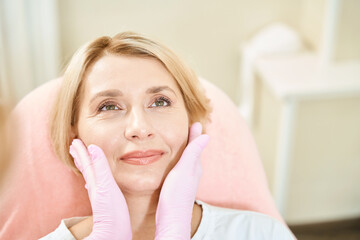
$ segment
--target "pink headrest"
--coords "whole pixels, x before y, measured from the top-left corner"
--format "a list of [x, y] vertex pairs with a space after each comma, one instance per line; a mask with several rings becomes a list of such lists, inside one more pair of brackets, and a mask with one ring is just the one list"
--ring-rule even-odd
[[[50, 143], [49, 134], [49, 113], [52, 108], [55, 97], [61, 83], [61, 78], [49, 82], [32, 91], [17, 105], [11, 116], [12, 122], [17, 129], [18, 135], [12, 162], [10, 178], [6, 183], [0, 197], [0, 239], [29, 239], [38, 238], [47, 234], [55, 229], [63, 218], [90, 215], [91, 209], [83, 178], [77, 176], [66, 167], [55, 155]], [[208, 96], [212, 101], [213, 110], [211, 123], [207, 125], [207, 131], [210, 136], [210, 141], [202, 155], [203, 175], [198, 193], [197, 198], [213, 205], [262, 212], [283, 221], [275, 206], [270, 194], [261, 162], [252, 135], [233, 102], [217, 87], [205, 80], [201, 80]]]

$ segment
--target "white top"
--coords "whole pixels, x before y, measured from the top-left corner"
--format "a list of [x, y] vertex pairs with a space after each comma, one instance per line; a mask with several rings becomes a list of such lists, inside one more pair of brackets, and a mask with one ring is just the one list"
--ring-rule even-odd
[[[257, 212], [237, 210], [213, 206], [196, 199], [196, 203], [201, 206], [203, 210], [200, 224], [195, 234], [191, 240], [239, 240], [243, 239], [250, 240], [267, 240], [271, 239], [282, 240], [287, 240], [294, 239], [289, 229], [279, 221], [269, 216]], [[87, 217], [75, 217], [73, 218], [63, 219], [57, 229], [53, 232], [40, 239], [42, 240], [76, 240], [68, 229]]]

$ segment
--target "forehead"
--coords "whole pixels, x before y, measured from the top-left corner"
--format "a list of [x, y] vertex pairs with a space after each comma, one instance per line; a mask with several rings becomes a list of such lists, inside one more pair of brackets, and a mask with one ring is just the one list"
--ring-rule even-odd
[[179, 91], [178, 85], [176, 81], [161, 62], [155, 58], [147, 57], [124, 56], [108, 55], [101, 58], [89, 67], [85, 75], [85, 88], [90, 92], [108, 89], [109, 88], [116, 88], [124, 90], [122, 91], [130, 90], [132, 91], [139, 90], [159, 85], [166, 85], [170, 87], [175, 91]]

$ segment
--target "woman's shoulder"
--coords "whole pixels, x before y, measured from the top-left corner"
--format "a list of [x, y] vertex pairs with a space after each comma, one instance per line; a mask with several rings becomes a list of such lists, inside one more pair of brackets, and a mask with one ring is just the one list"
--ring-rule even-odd
[[203, 215], [197, 233], [204, 236], [203, 238], [193, 238], [194, 240], [201, 239], [216, 239], [217, 236], [228, 236], [221, 239], [294, 239], [289, 229], [283, 223], [272, 217], [258, 212], [220, 207], [208, 204], [198, 200], [195, 202], [201, 206], [203, 210]]
[[198, 200], [195, 201], [201, 206], [203, 210], [207, 210], [211, 215], [211, 217], [221, 218], [225, 218], [225, 219], [234, 217], [242, 219], [246, 221], [250, 218], [255, 218], [255, 219], [279, 222], [279, 221], [271, 216], [258, 212], [253, 211], [245, 210], [234, 209], [217, 206]]
[[61, 240], [59, 239], [66, 240], [75, 240], [75, 238], [69, 229], [75, 225], [83, 221], [89, 217], [86, 216], [82, 217], [75, 217], [63, 219], [61, 221], [57, 228], [52, 232], [45, 236], [39, 239], [42, 240]]

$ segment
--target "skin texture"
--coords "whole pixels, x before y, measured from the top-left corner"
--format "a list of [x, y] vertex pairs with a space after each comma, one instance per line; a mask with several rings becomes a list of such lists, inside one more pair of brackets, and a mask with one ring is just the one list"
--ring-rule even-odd
[[[188, 116], [180, 90], [176, 82], [159, 61], [151, 58], [142, 58], [127, 56], [117, 56], [109, 55], [103, 57], [90, 67], [85, 76], [84, 92], [81, 101], [77, 124], [73, 131], [74, 137], [82, 140], [87, 147], [93, 143], [102, 149], [109, 163], [110, 168], [116, 182], [124, 195], [129, 210], [133, 239], [154, 239], [156, 227], [155, 218], [156, 210], [162, 184], [170, 170], [175, 166], [182, 154], [188, 142], [189, 127]], [[120, 160], [121, 156], [131, 151], [155, 149], [164, 151], [162, 159], [149, 165], [131, 165]], [[201, 218], [201, 207], [194, 203], [191, 225], [191, 236], [195, 233]], [[70, 229], [76, 237], [80, 233], [91, 232], [92, 222], [88, 219]], [[96, 95], [100, 92], [116, 89], [121, 90], [123, 95], [115, 94], [102, 96]], [[156, 93], [148, 93], [149, 88], [165, 85], [172, 90], [163, 90]], [[164, 97], [170, 100], [170, 104], [165, 101], [159, 97]]]

